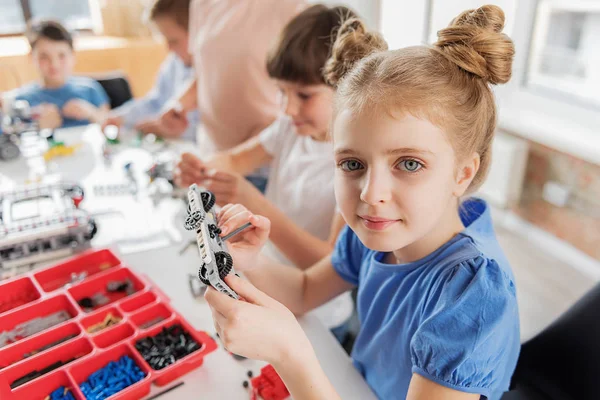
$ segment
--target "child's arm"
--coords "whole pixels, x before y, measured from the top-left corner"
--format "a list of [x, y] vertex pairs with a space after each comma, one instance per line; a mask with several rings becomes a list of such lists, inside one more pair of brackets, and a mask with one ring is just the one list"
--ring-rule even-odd
[[170, 131], [175, 132], [184, 132], [188, 125], [187, 113], [197, 108], [197, 79], [194, 78], [185, 84], [177, 95], [168, 102], [160, 116], [160, 124]]
[[91, 123], [102, 123], [105, 119], [109, 111], [109, 104], [104, 104], [97, 107], [88, 101], [81, 99], [72, 99], [65, 104], [62, 109], [62, 113], [65, 117], [77, 120], [87, 120]]
[[273, 365], [294, 399], [301, 400], [341, 399], [338, 395], [322, 369], [310, 343], [294, 316], [281, 304], [254, 287], [248, 282], [232, 274], [225, 278], [228, 285], [242, 297], [243, 301], [234, 300], [210, 287], [204, 295], [212, 311], [215, 327], [224, 345], [229, 351], [249, 358], [263, 360]]
[[477, 394], [461, 392], [441, 385], [425, 378], [417, 374], [413, 374], [410, 383], [407, 395], [407, 400], [427, 400], [431, 399], [452, 400], [478, 400], [481, 396]]
[[230, 205], [223, 208], [218, 215], [219, 223], [224, 235], [249, 222], [253, 225], [254, 229], [249, 229], [231, 239], [229, 245], [236, 269], [244, 271], [246, 276], [256, 287], [283, 304], [295, 314], [303, 314], [323, 304], [337, 296], [351, 289], [353, 285], [341, 278], [333, 267], [330, 256], [327, 256], [309, 268], [302, 270], [281, 264], [259, 253], [269, 236], [271, 225], [268, 219], [253, 214], [240, 205]]
[[332, 224], [330, 230], [330, 236], [328, 240], [323, 240], [313, 235], [299, 226], [283, 212], [262, 195], [258, 194], [255, 201], [249, 201], [246, 205], [251, 212], [258, 213], [268, 218], [271, 222], [271, 232], [270, 239], [273, 243], [293, 264], [301, 269], [307, 269], [331, 253], [340, 230], [344, 226], [342, 217], [337, 213], [333, 217]]
[[272, 156], [267, 152], [256, 136], [232, 149], [222, 152], [216, 154], [204, 162], [191, 153], [184, 153], [178, 166], [179, 172], [176, 177], [177, 181], [180, 186], [188, 186], [194, 183], [199, 183], [208, 178], [207, 173], [211, 170], [225, 171], [241, 175], [246, 175], [267, 164], [272, 160]]
[[90, 122], [95, 123], [102, 123], [106, 118], [110, 110], [110, 106], [107, 104], [105, 104], [98, 107], [94, 107], [92, 111], [91, 117], [89, 119]]

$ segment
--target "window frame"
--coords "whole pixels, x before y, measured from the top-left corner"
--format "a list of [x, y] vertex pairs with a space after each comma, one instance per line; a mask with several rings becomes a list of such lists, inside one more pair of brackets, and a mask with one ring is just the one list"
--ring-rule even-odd
[[591, 103], [574, 93], [570, 93], [564, 90], [551, 88], [549, 85], [539, 83], [541, 76], [531, 73], [540, 62], [540, 60], [532, 60], [532, 58], [537, 52], [539, 54], [543, 48], [543, 44], [541, 41], [548, 25], [550, 14], [554, 11], [583, 12], [590, 11], [600, 13], [600, 1], [593, 2], [589, 1], [574, 0], [537, 0], [536, 13], [534, 22], [532, 28], [532, 34], [529, 42], [527, 68], [523, 76], [522, 85], [527, 87], [533, 91], [538, 91], [543, 94], [564, 102], [570, 101], [580, 105], [582, 107], [600, 111], [600, 104], [596, 103]]
[[538, 10], [541, 3], [560, 4], [585, 4], [584, 0], [519, 0], [516, 5], [514, 27], [511, 37], [515, 44], [516, 52], [513, 65], [512, 79], [508, 84], [494, 88], [499, 106], [499, 127], [531, 140], [600, 166], [600, 110], [580, 100], [574, 100], [574, 96], [562, 93], [562, 95], [551, 95], [546, 91], [527, 84], [532, 45], [536, 28]]
[[[78, 29], [73, 30], [79, 33], [89, 33], [89, 34], [98, 32], [98, 28], [102, 27], [101, 21], [98, 20], [99, 16], [98, 1], [94, 0], [87, 0], [90, 10], [90, 16], [91, 24], [89, 27]], [[33, 17], [31, 9], [30, 0], [17, 0], [17, 3], [19, 6], [25, 22], [26, 26]], [[10, 33], [6, 33], [0, 34], [0, 38], [5, 37], [16, 37], [21, 36], [25, 34], [25, 30], [21, 31], [17, 31]]]

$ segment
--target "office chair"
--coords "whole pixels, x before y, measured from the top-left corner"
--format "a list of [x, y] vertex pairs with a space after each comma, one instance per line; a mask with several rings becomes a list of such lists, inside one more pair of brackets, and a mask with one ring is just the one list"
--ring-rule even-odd
[[93, 76], [94, 79], [103, 87], [109, 98], [111, 109], [117, 108], [128, 101], [133, 98], [132, 92], [126, 76], [119, 71], [106, 74]]
[[600, 399], [600, 284], [597, 284], [573, 306], [548, 327], [523, 345], [511, 384], [512, 390], [503, 396], [501, 400], [585, 400]]

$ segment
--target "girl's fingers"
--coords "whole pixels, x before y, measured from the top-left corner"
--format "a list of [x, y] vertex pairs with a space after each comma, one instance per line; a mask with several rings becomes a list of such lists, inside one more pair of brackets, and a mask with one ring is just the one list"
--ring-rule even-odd
[[230, 209], [236, 205], [234, 204], [229, 203], [222, 207], [217, 214], [217, 219], [220, 220], [221, 220], [224, 214]]
[[198, 179], [199, 179], [205, 176], [202, 172], [201, 167], [194, 165], [189, 164], [182, 161], [178, 164], [178, 168], [184, 173], [190, 174], [198, 177]]
[[236, 214], [231, 216], [230, 218], [226, 218], [224, 222], [223, 222], [218, 226], [221, 228], [222, 234], [226, 234], [226, 232], [231, 232], [236, 229], [249, 222], [252, 216], [252, 215], [247, 209]]
[[236, 215], [240, 213], [242, 213], [248, 211], [243, 205], [238, 204], [234, 204], [230, 205], [229, 204], [224, 207], [224, 209], [221, 214], [218, 218], [219, 225], [223, 225], [225, 224], [232, 218]]
[[229, 184], [233, 183], [237, 180], [237, 176], [231, 173], [225, 171], [221, 171], [213, 169], [204, 171], [203, 176], [204, 179], [209, 179], [215, 181], [229, 183]]
[[238, 301], [233, 299], [211, 287], [208, 287], [204, 295], [205, 298], [210, 307], [216, 312], [220, 313], [226, 318], [231, 315], [232, 312], [237, 306]]
[[260, 306], [268, 306], [277, 302], [263, 292], [258, 289], [248, 281], [241, 278], [233, 274], [229, 274], [225, 279], [226, 283], [237, 293], [244, 298], [246, 302]]
[[198, 170], [202, 170], [205, 169], [205, 165], [199, 158], [194, 155], [190, 153], [183, 153], [181, 157], [181, 163], [190, 166], [190, 168], [194, 168]]
[[229, 194], [233, 193], [234, 185], [230, 182], [221, 181], [210, 179], [205, 179], [201, 178], [199, 181], [201, 185], [207, 189], [215, 194], [216, 198], [219, 199], [221, 198], [216, 194], [221, 194], [221, 196], [224, 194]]

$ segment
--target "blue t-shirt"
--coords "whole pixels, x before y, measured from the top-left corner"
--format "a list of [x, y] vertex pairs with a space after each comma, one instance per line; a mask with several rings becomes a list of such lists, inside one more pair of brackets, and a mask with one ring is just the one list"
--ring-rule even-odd
[[[45, 103], [55, 104], [61, 110], [68, 101], [74, 99], [81, 99], [86, 101], [97, 107], [109, 104], [109, 99], [106, 93], [100, 84], [96, 81], [90, 78], [84, 77], [70, 77], [62, 87], [54, 89], [49, 89], [43, 88], [37, 83], [32, 83], [18, 89], [16, 97], [17, 100], [27, 100], [32, 107]], [[86, 125], [91, 122], [87, 120], [77, 120], [63, 117], [63, 123], [62, 127], [66, 128], [76, 126]]]
[[405, 399], [413, 372], [441, 385], [464, 392], [481, 394], [485, 398], [496, 400], [508, 389], [520, 349], [519, 320], [513, 273], [495, 237], [488, 206], [483, 200], [471, 199], [463, 203], [460, 214], [466, 229], [428, 256], [412, 263], [396, 265], [381, 262], [387, 254], [367, 249], [347, 226], [340, 235], [332, 258], [333, 266], [342, 278], [358, 287], [357, 306], [361, 327], [352, 355], [355, 364], [380, 399]]

